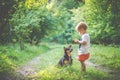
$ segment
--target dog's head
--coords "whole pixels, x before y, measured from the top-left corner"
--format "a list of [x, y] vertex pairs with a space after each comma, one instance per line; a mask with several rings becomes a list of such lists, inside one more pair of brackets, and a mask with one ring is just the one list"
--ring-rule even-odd
[[72, 53], [73, 49], [71, 45], [67, 47], [64, 47], [64, 51], [67, 56], [71, 56], [71, 51]]

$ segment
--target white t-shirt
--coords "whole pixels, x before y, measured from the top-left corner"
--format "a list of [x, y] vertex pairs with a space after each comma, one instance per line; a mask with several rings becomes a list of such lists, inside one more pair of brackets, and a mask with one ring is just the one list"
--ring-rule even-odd
[[86, 44], [85, 45], [81, 45], [81, 46], [78, 50], [78, 55], [82, 54], [86, 54], [89, 53], [90, 41], [90, 37], [88, 33], [86, 33], [81, 36], [82, 40], [80, 41], [86, 41]]

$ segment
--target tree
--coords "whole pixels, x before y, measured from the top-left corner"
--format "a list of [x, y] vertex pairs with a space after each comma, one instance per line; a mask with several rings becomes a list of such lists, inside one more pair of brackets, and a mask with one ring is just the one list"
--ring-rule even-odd
[[119, 40], [120, 35], [117, 34], [120, 34], [120, 22], [119, 24], [120, 20], [120, 15], [119, 17], [120, 11], [120, 2], [117, 0], [91, 0], [91, 1], [89, 0], [84, 1], [86, 2], [86, 11], [88, 12], [84, 12], [84, 15], [85, 19], [91, 27], [91, 30], [92, 40], [95, 44], [96, 43], [110, 44], [111, 43], [120, 44], [120, 38]]
[[[45, 7], [44, 9], [44, 5], [47, 3], [43, 3], [47, 0], [41, 0], [44, 2], [42, 2], [39, 0], [37, 1], [33, 0], [29, 0], [27, 1], [19, 2], [19, 4], [16, 8], [16, 12], [12, 15], [12, 19], [10, 20], [12, 27], [12, 33], [15, 34], [14, 37], [16, 40], [17, 41], [21, 42], [20, 43], [20, 47], [23, 51], [24, 47], [24, 42], [27, 40], [29, 40], [30, 34], [34, 32], [35, 29], [37, 33], [38, 32], [41, 32], [41, 27], [40, 23], [43, 19], [44, 21], [44, 17], [42, 17], [42, 11], [44, 11]], [[38, 40], [39, 40], [39, 37], [36, 38], [37, 35], [31, 35], [33, 36]], [[33, 3], [33, 5], [30, 4]], [[39, 8], [40, 6], [40, 10]], [[40, 33], [39, 35], [41, 35]], [[38, 43], [38, 41], [36, 42]]]
[[13, 7], [14, 4], [16, 4], [16, 1], [14, 0], [10, 1], [12, 0], [0, 0], [0, 43], [6, 44], [5, 43], [10, 41], [12, 39], [10, 38], [11, 32], [10, 31], [11, 27], [9, 23], [9, 19], [11, 18], [11, 15], [15, 10]]
[[[13, 15], [11, 20], [10, 21], [10, 22], [12, 26], [12, 32], [14, 36], [13, 38], [15, 41], [19, 41], [20, 43], [21, 50], [22, 49], [24, 49], [24, 42], [31, 43], [31, 44], [35, 44], [37, 45], [41, 40], [43, 38], [46, 36], [53, 34], [59, 33], [59, 32], [65, 28], [62, 27], [66, 27], [67, 23], [66, 25], [65, 21], [66, 23], [69, 17], [67, 16], [70, 16], [66, 10], [61, 8], [55, 7], [58, 5], [51, 3], [47, 4], [47, 5], [45, 4], [40, 6], [36, 5], [34, 6], [26, 5], [26, 3], [22, 3], [16, 8], [16, 12]], [[36, 1], [35, 4], [37, 3]]]

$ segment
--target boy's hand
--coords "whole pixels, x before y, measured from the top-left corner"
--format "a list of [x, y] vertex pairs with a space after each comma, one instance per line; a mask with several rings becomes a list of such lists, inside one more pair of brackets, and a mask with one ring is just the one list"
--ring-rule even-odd
[[77, 39], [72, 40], [75, 42], [73, 43], [78, 43], [80, 41]]

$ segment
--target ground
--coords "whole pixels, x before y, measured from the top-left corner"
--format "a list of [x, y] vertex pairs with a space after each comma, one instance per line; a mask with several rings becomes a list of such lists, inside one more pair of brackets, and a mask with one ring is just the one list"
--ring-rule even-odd
[[[57, 65], [57, 63], [60, 58], [60, 56], [61, 58], [63, 54], [58, 55], [60, 52], [58, 48], [58, 50], [54, 49], [51, 49], [49, 52], [41, 54], [38, 56], [30, 60], [29, 62], [22, 66], [18, 68], [17, 68], [16, 72], [21, 74], [23, 77], [22, 76], [23, 80], [26, 76], [27, 77], [37, 74], [39, 71], [44, 69], [49, 66], [55, 66], [56, 63]], [[91, 67], [95, 69], [103, 72], [109, 74], [107, 75], [112, 76], [114, 77], [110, 80], [119, 80], [120, 79], [119, 75], [119, 71], [113, 71], [113, 70], [103, 66], [100, 64], [96, 64], [89, 60], [87, 60], [86, 63], [87, 67], [90, 67], [91, 69]], [[77, 62], [76, 56], [78, 55], [72, 54], [73, 60], [75, 60]], [[34, 78], [33, 78], [30, 80], [34, 80]], [[63, 52], [62, 50], [61, 54]], [[75, 65], [77, 65], [76, 63]], [[54, 52], [56, 53], [53, 53]]]

